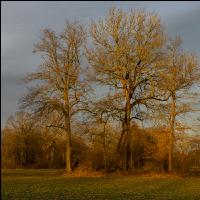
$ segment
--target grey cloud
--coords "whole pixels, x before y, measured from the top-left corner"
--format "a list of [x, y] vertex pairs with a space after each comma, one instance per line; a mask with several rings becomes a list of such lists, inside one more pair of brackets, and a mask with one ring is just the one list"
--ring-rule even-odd
[[6, 74], [8, 75], [3, 75], [1, 78], [1, 124], [4, 125], [9, 116], [14, 114], [15, 112], [18, 108], [18, 102], [20, 97], [25, 93], [26, 89], [25, 85], [21, 84], [20, 82], [22, 78], [22, 75], [18, 74], [20, 75]]
[[199, 41], [200, 30], [200, 26], [198, 25], [200, 21], [200, 3], [199, 6], [197, 6], [189, 11], [185, 12], [184, 14], [182, 13], [178, 15], [178, 14], [169, 17], [168, 20], [165, 21], [165, 27], [167, 31], [168, 32], [173, 36], [180, 35], [182, 38], [184, 47], [188, 48], [190, 50], [195, 50], [200, 56], [200, 47], [198, 39]]
[[6, 2], [4, 1], [1, 6], [2, 16], [1, 23], [2, 21], [2, 55], [2, 64], [2, 79], [1, 84], [2, 93], [1, 106], [2, 104], [1, 121], [2, 125], [4, 125], [6, 120], [9, 115], [14, 113], [18, 108], [18, 99], [25, 91], [25, 87], [23, 84], [19, 84], [19, 81], [26, 72], [34, 71], [40, 62], [40, 57], [32, 53], [33, 46], [38, 40], [41, 29], [48, 27], [60, 32], [61, 32], [66, 20], [77, 20], [85, 24], [89, 23], [92, 17], [96, 19], [102, 16], [105, 16], [106, 10], [112, 5], [122, 8], [126, 10], [133, 9], [144, 8], [149, 11], [154, 11], [159, 14], [166, 28], [166, 31], [173, 35], [179, 34], [182, 35], [184, 47], [194, 50], [200, 55], [199, 37], [200, 33], [200, 26], [198, 26], [200, 18], [200, 2], [147, 2], [143, 1], [135, 2], [117, 1], [91, 2], [55, 2]]

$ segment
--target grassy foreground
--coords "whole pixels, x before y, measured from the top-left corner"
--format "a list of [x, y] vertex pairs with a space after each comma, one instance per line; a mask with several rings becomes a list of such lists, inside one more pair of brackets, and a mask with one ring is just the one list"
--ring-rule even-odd
[[36, 199], [45, 200], [96, 200], [147, 200], [200, 200], [200, 178], [183, 178], [175, 177], [171, 178], [157, 177], [95, 177], [66, 177], [62, 175], [60, 170], [2, 170], [1, 175], [2, 175], [1, 196], [3, 200], [38, 200]]

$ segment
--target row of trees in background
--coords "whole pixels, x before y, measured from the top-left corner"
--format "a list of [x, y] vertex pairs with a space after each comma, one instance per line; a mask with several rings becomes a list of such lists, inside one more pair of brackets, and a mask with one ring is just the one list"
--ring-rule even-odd
[[[166, 34], [157, 15], [140, 10], [136, 11], [125, 12], [121, 9], [111, 8], [105, 19], [101, 19], [97, 22], [93, 21], [89, 28], [89, 45], [87, 41], [87, 30], [76, 22], [67, 24], [63, 32], [59, 35], [49, 29], [44, 30], [41, 38], [34, 51], [42, 54], [43, 61], [37, 72], [30, 74], [25, 78], [25, 82], [35, 82], [38, 84], [29, 88], [29, 93], [21, 99], [22, 109], [26, 109], [32, 114], [19, 114], [29, 121], [26, 126], [26, 120], [12, 119], [12, 124], [10, 128], [4, 129], [4, 145], [13, 147], [2, 152], [7, 152], [5, 159], [11, 155], [16, 156], [12, 163], [13, 166], [63, 167], [65, 162], [67, 172], [83, 163], [95, 170], [103, 169], [108, 172], [118, 169], [128, 171], [145, 169], [163, 171], [183, 170], [192, 166], [199, 166], [199, 141], [198, 136], [186, 136], [183, 125], [178, 121], [180, 115], [194, 110], [189, 103], [193, 103], [192, 95], [197, 99], [197, 95], [188, 90], [200, 80], [199, 65], [196, 55], [185, 51], [181, 48], [181, 38], [169, 39]], [[105, 91], [103, 97], [96, 97], [95, 85], [104, 87]], [[28, 146], [25, 138], [22, 146], [18, 146], [16, 141], [21, 140], [22, 135], [33, 138], [28, 140]], [[139, 126], [139, 121], [150, 122], [152, 127]], [[36, 147], [31, 150], [26, 148], [32, 145]], [[17, 123], [21, 128], [13, 128]], [[153, 126], [154, 121], [160, 122]], [[20, 136], [16, 131], [20, 129]], [[11, 153], [11, 149], [17, 154]], [[18, 162], [13, 165], [14, 160]]]
[[[66, 163], [66, 139], [64, 130], [59, 131], [50, 129], [48, 127], [44, 127], [44, 122], [34, 119], [31, 115], [24, 112], [16, 113], [15, 117], [8, 120], [7, 127], [3, 130], [1, 147], [2, 157], [1, 168], [64, 168]], [[111, 173], [121, 169], [121, 163], [116, 154], [116, 148], [120, 138], [121, 132], [118, 125], [114, 127], [112, 123], [107, 123], [105, 130], [101, 123], [97, 123], [81, 124], [72, 126], [73, 131], [72, 142], [72, 161], [71, 165], [73, 169], [79, 173], [90, 173], [96, 171], [102, 171], [107, 173]], [[132, 136], [131, 141], [133, 146], [132, 153], [132, 164], [131, 172], [137, 173], [150, 172], [155, 172], [160, 173], [167, 172], [168, 168], [168, 159], [169, 129], [163, 126], [150, 128], [144, 128], [137, 126], [131, 127]], [[197, 174], [200, 166], [200, 139], [198, 135], [188, 135], [182, 131], [180, 131], [176, 134], [174, 158], [174, 172], [182, 174]]]

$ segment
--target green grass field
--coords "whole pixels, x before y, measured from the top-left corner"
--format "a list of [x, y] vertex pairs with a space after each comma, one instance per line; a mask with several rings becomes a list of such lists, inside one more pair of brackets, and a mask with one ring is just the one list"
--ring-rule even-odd
[[171, 178], [153, 177], [108, 177], [66, 177], [62, 175], [60, 170], [2, 170], [1, 175], [2, 175], [1, 196], [3, 200], [38, 200], [36, 199], [45, 200], [96, 200], [132, 200], [130, 199], [137, 200], [200, 200], [200, 178], [183, 178], [175, 177]]

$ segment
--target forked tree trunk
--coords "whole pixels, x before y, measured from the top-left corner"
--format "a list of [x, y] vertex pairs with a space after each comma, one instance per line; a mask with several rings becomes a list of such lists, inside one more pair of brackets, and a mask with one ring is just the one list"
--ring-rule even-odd
[[132, 156], [131, 150], [132, 152], [131, 145], [131, 132], [130, 128], [131, 120], [131, 110], [130, 97], [127, 91], [125, 92], [126, 96], [126, 101], [125, 116], [124, 121], [122, 127], [122, 133], [118, 143], [117, 149], [117, 153], [120, 159], [121, 167], [124, 170], [128, 170], [132, 165], [131, 155]]
[[126, 134], [125, 136], [126, 132], [126, 126], [125, 121], [123, 121], [122, 126], [122, 132], [120, 138], [118, 142], [117, 148], [117, 152], [115, 153], [117, 153], [117, 157], [119, 160], [120, 166], [119, 164], [121, 170], [122, 168], [123, 170], [124, 160], [124, 150], [123, 145], [124, 147], [125, 140]]
[[131, 108], [129, 95], [127, 92], [126, 97], [126, 106], [125, 123], [125, 127], [124, 125], [125, 130], [124, 130], [126, 135], [125, 138], [124, 144], [123, 146], [125, 154], [124, 155], [124, 169], [127, 170], [130, 168], [130, 153], [131, 149], [130, 145], [131, 135], [130, 127], [131, 117], [130, 119], [131, 113]]

